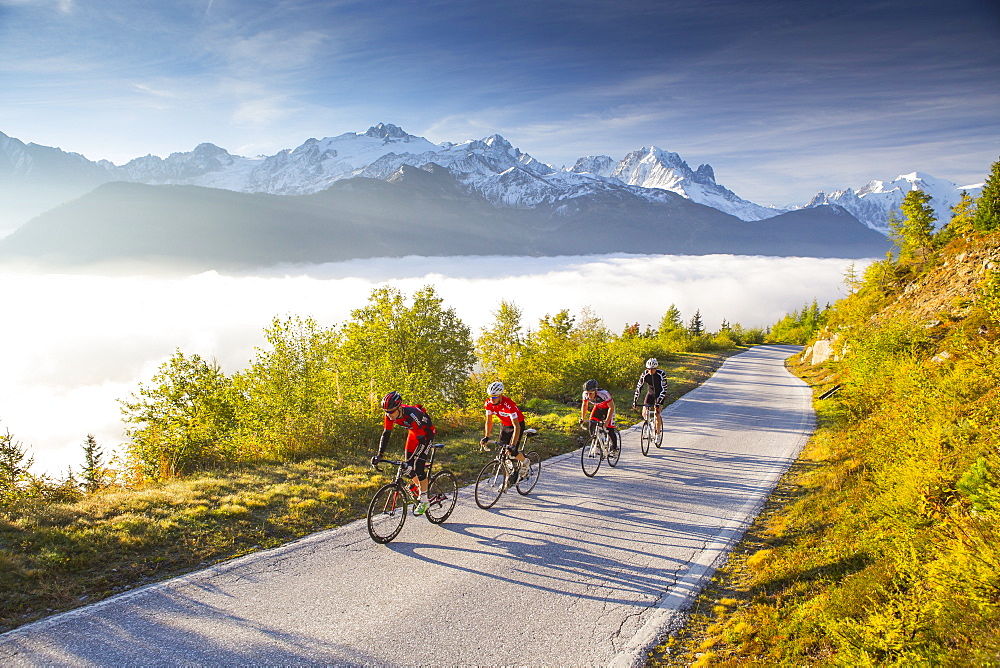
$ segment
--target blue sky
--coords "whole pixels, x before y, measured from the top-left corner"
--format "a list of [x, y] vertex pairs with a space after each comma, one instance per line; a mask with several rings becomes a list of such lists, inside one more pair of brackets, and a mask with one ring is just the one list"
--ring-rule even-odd
[[796, 2], [633, 0], [262, 0], [0, 0], [0, 131], [16, 138], [119, 163], [148, 153], [164, 156], [208, 141], [240, 155], [273, 154], [312, 138], [362, 131], [378, 122], [391, 122], [435, 142], [458, 141], [500, 133], [525, 152], [558, 168], [584, 155], [607, 154], [618, 160], [631, 150], [652, 145], [678, 153], [693, 166], [711, 163], [718, 181], [745, 198], [763, 204], [801, 203], [813, 194], [920, 171], [961, 184], [981, 182], [1000, 153], [1000, 8], [996, 0]]

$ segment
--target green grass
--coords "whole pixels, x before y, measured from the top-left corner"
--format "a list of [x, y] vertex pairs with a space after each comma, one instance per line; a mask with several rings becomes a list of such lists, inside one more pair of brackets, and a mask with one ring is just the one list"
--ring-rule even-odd
[[[368, 466], [367, 456], [342, 457], [333, 456], [279, 464], [200, 472], [178, 479], [131, 488], [102, 490], [76, 503], [46, 504], [29, 498], [15, 507], [0, 508], [0, 632], [54, 613], [96, 601], [126, 590], [202, 568], [217, 562], [278, 545], [319, 530], [340, 526], [364, 516], [372, 493], [388, 479]], [[531, 445], [544, 459], [577, 448], [579, 405], [536, 400], [526, 402], [528, 426], [541, 429]], [[470, 483], [487, 458], [477, 447], [483, 426], [478, 415], [442, 431], [445, 446], [435, 464], [452, 470], [464, 484]], [[664, 364], [672, 383], [670, 401], [704, 381], [732, 352], [677, 354]], [[631, 406], [632, 387], [613, 390], [619, 406]], [[620, 412], [627, 426], [628, 410]]]

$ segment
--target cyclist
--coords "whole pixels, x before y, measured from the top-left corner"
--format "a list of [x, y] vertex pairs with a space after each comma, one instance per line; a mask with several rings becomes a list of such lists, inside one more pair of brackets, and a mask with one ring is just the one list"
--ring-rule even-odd
[[379, 443], [377, 454], [372, 457], [371, 463], [374, 467], [381, 461], [393, 427], [398, 424], [409, 430], [405, 444], [406, 462], [412, 474], [412, 480], [419, 490], [418, 505], [414, 512], [417, 516], [425, 513], [428, 507], [428, 479], [425, 467], [428, 459], [431, 443], [436, 430], [428, 413], [419, 405], [404, 405], [399, 391], [391, 391], [383, 399], [381, 405], [384, 412], [384, 430]]
[[612, 451], [617, 450], [619, 446], [617, 430], [613, 422], [615, 414], [614, 401], [610, 392], [598, 387], [597, 380], [587, 380], [583, 387], [580, 424], [582, 428], [587, 428], [592, 438], [598, 421], [603, 421], [608, 431]]
[[494, 416], [498, 417], [501, 423], [500, 435], [497, 442], [501, 445], [506, 446], [509, 456], [516, 458], [520, 465], [511, 476], [511, 485], [516, 483], [520, 473], [527, 474], [528, 464], [519, 448], [520, 439], [525, 427], [523, 415], [517, 405], [508, 397], [503, 394], [504, 386], [502, 382], [496, 381], [488, 385], [487, 392], [489, 396], [484, 406], [486, 412], [485, 419], [485, 434], [480, 443], [482, 449], [486, 449], [492, 429]]
[[656, 420], [656, 442], [658, 446], [662, 441], [662, 418], [661, 413], [663, 404], [666, 398], [667, 390], [667, 380], [665, 372], [660, 369], [657, 358], [651, 358], [646, 361], [644, 370], [637, 384], [633, 401], [633, 409], [637, 408], [640, 395], [645, 385], [646, 392], [643, 402], [643, 417], [646, 418], [649, 410], [655, 410]]

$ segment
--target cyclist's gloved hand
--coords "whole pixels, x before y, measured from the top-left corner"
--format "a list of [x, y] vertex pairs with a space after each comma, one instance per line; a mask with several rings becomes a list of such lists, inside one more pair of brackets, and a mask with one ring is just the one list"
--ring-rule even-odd
[[581, 429], [586, 429], [587, 427], [586, 421], [582, 419], [581, 419], [579, 423]]
[[371, 458], [370, 462], [373, 467], [378, 466], [376, 465], [382, 461], [382, 460], [381, 456], [376, 454]]
[[481, 449], [487, 449], [488, 444], [489, 442], [489, 438], [488, 436], [484, 436], [480, 441], [480, 445]]

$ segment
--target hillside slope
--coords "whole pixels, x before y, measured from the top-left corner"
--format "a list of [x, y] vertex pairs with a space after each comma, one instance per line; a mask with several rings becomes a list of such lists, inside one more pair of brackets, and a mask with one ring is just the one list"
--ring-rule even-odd
[[820, 429], [704, 599], [689, 628], [662, 649], [652, 665], [747, 665], [998, 665], [1000, 656], [1000, 363], [1000, 231], [958, 237], [921, 264], [908, 265], [888, 260], [871, 265], [854, 293], [833, 306], [819, 340], [801, 355], [795, 370], [814, 386]]

